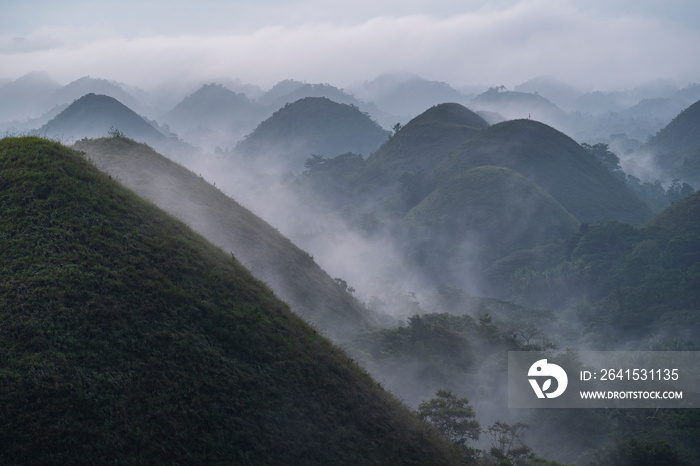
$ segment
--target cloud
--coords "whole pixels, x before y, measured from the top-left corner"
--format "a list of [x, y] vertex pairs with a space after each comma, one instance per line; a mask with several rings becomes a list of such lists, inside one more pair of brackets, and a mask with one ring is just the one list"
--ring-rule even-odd
[[[267, 86], [286, 78], [346, 85], [369, 79], [388, 70], [402, 70], [457, 85], [474, 83], [514, 85], [538, 75], [551, 75], [586, 88], [630, 86], [660, 77], [697, 81], [700, 74], [697, 63], [690, 55], [700, 47], [700, 33], [660, 19], [632, 15], [609, 17], [583, 13], [571, 3], [554, 0], [526, 0], [501, 10], [487, 9], [441, 16], [422, 14], [375, 17], [358, 23], [341, 25], [331, 22], [316, 22], [287, 26], [266, 26], [250, 31], [221, 32], [209, 34], [144, 34], [132, 37], [120, 37], [113, 29], [95, 27], [60, 31], [51, 38], [45, 30], [18, 42], [12, 37], [0, 38], [0, 70], [14, 70], [15, 77], [36, 69], [46, 70], [57, 79], [67, 81], [87, 74], [148, 86], [154, 85], [176, 76], [182, 79], [203, 80], [213, 76], [228, 76]], [[99, 36], [98, 30], [109, 31]]]

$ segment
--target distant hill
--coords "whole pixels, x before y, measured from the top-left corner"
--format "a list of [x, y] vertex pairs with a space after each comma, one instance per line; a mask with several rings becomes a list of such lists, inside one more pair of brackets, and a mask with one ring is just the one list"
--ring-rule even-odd
[[267, 283], [279, 297], [289, 303], [294, 311], [330, 334], [339, 337], [375, 322], [373, 316], [357, 302], [321, 269], [308, 254], [298, 248], [271, 226], [192, 172], [158, 154], [149, 147], [126, 138], [102, 138], [88, 141], [78, 141], [74, 146], [77, 150], [84, 151], [97, 167], [110, 174], [140, 195], [185, 222], [215, 244], [232, 253], [258, 277]]
[[154, 464], [457, 464], [455, 452], [402, 404], [385, 391], [342, 352], [296, 316], [230, 254], [214, 246], [186, 226], [101, 173], [76, 152], [37, 137], [0, 140], [0, 265], [0, 320], [2, 324], [0, 376], [0, 462], [7, 464], [91, 463]]
[[561, 206], [557, 201], [531, 181], [509, 169], [500, 167], [483, 166], [470, 169], [441, 184], [405, 216], [405, 222], [414, 239], [414, 249], [412, 253], [423, 268], [432, 276], [466, 275], [469, 271], [480, 272], [497, 259], [520, 249], [529, 249], [556, 239], [567, 237], [579, 227], [578, 221]]
[[519, 173], [534, 182], [546, 191], [581, 222], [597, 222], [605, 220], [617, 220], [639, 225], [651, 218], [651, 211], [639, 198], [582, 147], [567, 136], [544, 124], [530, 120], [514, 120], [491, 126], [473, 137], [441, 163], [429, 177], [435, 186], [470, 168], [487, 165], [506, 167]]
[[15, 80], [0, 86], [0, 122], [14, 120], [21, 120], [38, 117], [50, 109], [52, 105], [48, 101], [51, 96], [60, 88], [60, 84], [54, 81], [44, 72], [31, 72]]
[[430, 172], [451, 152], [480, 131], [489, 126], [483, 118], [458, 103], [444, 103], [432, 107], [420, 114], [405, 125], [368, 159], [368, 166], [372, 177], [387, 182], [392, 182], [405, 172]]
[[574, 110], [578, 99], [583, 93], [574, 87], [565, 83], [549, 77], [540, 76], [532, 79], [519, 85], [515, 86], [514, 91], [524, 93], [540, 95], [554, 104], [558, 107], [568, 111]]
[[280, 169], [300, 172], [303, 168], [305, 160], [313, 154], [329, 157], [348, 152], [368, 155], [386, 141], [389, 133], [354, 106], [337, 103], [322, 97], [307, 97], [284, 106], [263, 122], [249, 135], [235, 147], [237, 153], [259, 161], [267, 161], [280, 165]]
[[557, 124], [567, 117], [566, 113], [544, 97], [536, 93], [532, 93], [508, 91], [503, 87], [493, 88], [473, 98], [469, 103], [470, 107], [480, 111], [486, 111], [495, 112], [503, 116], [508, 119], [530, 118], [550, 124], [550, 125]]
[[207, 84], [185, 98], [160, 119], [167, 124], [178, 134], [195, 145], [212, 149], [216, 146], [223, 148], [232, 147], [248, 133], [254, 129], [261, 119], [264, 111], [262, 107], [248, 99], [244, 94], [236, 93], [219, 84]]
[[105, 95], [114, 98], [129, 108], [139, 112], [143, 112], [146, 106], [138, 99], [133, 95], [126, 91], [119, 83], [103, 79], [90, 78], [89, 76], [80, 78], [55, 91], [50, 99], [51, 105], [59, 105], [70, 104], [76, 100], [88, 94]]
[[377, 208], [379, 199], [384, 198], [382, 208], [400, 211], [402, 215], [429, 193], [424, 188], [423, 178], [454, 150], [489, 125], [480, 117], [458, 103], [445, 103], [431, 107], [402, 127], [394, 134], [366, 160], [347, 153], [334, 158], [320, 161], [309, 168], [298, 182], [298, 189], [304, 192], [307, 202], [319, 203], [335, 209], [341, 208], [348, 212], [374, 204]]
[[156, 127], [157, 123], [148, 121], [115, 99], [106, 95], [87, 94], [74, 102], [47, 123], [34, 132], [38, 135], [70, 142], [85, 138], [95, 138], [104, 137], [113, 132], [150, 145], [169, 156], [177, 158], [181, 156], [195, 153], [196, 149], [180, 140], [174, 135], [170, 133], [166, 134]]
[[644, 158], [649, 157], [662, 172], [667, 179], [679, 178], [696, 187], [700, 187], [700, 130], [700, 100], [684, 110], [665, 127], [658, 132], [654, 137], [636, 151], [632, 157], [640, 157]]
[[143, 118], [117, 100], [112, 97], [90, 93], [76, 100], [58, 115], [38, 130], [38, 134], [53, 138], [57, 137], [63, 140], [102, 137], [106, 136], [110, 131], [116, 130], [133, 139], [151, 144], [157, 144], [166, 142], [166, 136]]
[[452, 102], [463, 103], [467, 100], [462, 93], [443, 82], [427, 80], [411, 74], [384, 74], [371, 81], [365, 83], [352, 91], [357, 98], [367, 102], [373, 102], [382, 111], [395, 117], [397, 121], [390, 122], [392, 126], [398, 121], [404, 122], [425, 111], [425, 109], [444, 102]]

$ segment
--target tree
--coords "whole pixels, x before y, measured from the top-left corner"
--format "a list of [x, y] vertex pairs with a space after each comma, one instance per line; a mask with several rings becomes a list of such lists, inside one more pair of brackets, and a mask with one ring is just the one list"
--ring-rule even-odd
[[435, 398], [421, 403], [418, 408], [419, 416], [433, 425], [441, 434], [455, 443], [465, 451], [471, 451], [466, 445], [467, 439], [478, 440], [481, 432], [481, 428], [473, 410], [469, 403], [467, 398], [458, 398], [448, 390], [438, 390]]
[[505, 460], [513, 464], [518, 460], [525, 459], [533, 457], [533, 453], [530, 447], [524, 444], [521, 438], [524, 430], [528, 428], [527, 424], [519, 422], [511, 425], [501, 421], [498, 421], [486, 429], [486, 434], [491, 444], [490, 454], [499, 460]]

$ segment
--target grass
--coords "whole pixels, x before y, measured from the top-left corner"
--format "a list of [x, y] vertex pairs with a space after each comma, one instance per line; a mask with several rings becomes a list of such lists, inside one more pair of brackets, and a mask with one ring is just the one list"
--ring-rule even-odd
[[453, 450], [339, 350], [294, 314], [229, 254], [92, 167], [80, 154], [50, 141], [31, 137], [0, 140], [0, 397], [0, 463], [116, 463], [349, 464], [448, 464], [456, 462]]

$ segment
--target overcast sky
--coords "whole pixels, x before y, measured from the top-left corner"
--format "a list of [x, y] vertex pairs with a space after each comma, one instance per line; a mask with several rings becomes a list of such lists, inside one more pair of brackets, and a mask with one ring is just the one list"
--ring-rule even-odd
[[47, 71], [52, 78], [64, 84], [83, 76], [112, 79], [148, 88], [167, 81], [235, 78], [267, 88], [285, 78], [349, 87], [387, 72], [409, 72], [458, 86], [473, 84], [513, 86], [537, 76], [552, 76], [588, 90], [624, 89], [657, 78], [673, 79], [680, 85], [700, 81], [700, 0], [351, 0], [241, 0], [118, 0], [1, 0], [0, 5], [0, 78], [15, 78], [34, 70]]

